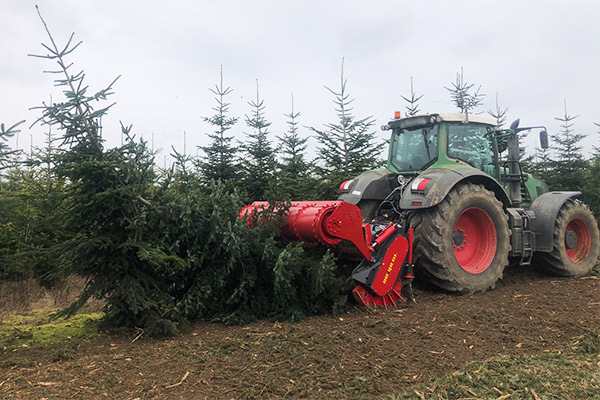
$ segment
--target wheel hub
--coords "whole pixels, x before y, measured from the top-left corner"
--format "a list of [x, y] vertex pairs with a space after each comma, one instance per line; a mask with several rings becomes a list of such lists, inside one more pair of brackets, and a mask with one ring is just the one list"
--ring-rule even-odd
[[565, 237], [565, 242], [567, 249], [573, 249], [577, 248], [578, 241], [576, 232], [569, 230], [567, 230]]
[[460, 229], [455, 229], [453, 232], [452, 238], [453, 240], [453, 244], [455, 248], [460, 248], [464, 247], [464, 244], [466, 236], [464, 233], [464, 230]]

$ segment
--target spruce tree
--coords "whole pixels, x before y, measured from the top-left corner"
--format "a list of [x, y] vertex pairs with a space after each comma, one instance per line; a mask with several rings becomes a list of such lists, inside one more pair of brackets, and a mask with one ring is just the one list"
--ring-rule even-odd
[[[14, 261], [14, 255], [19, 249], [21, 241], [20, 238], [22, 234], [28, 232], [24, 228], [23, 224], [17, 223], [20, 220], [18, 211], [22, 203], [15, 195], [15, 188], [11, 177], [19, 168], [11, 168], [17, 165], [12, 158], [18, 154], [18, 150], [12, 150], [6, 143], [9, 139], [20, 131], [16, 128], [25, 121], [22, 121], [7, 128], [4, 123], [0, 124], [0, 286], [3, 280], [23, 278], [25, 272], [20, 264]], [[10, 168], [6, 175], [4, 171]]]
[[12, 158], [17, 155], [18, 155], [19, 151], [17, 150], [13, 150], [5, 143], [16, 134], [17, 134], [21, 131], [17, 127], [26, 121], [21, 121], [17, 123], [7, 128], [6, 128], [4, 123], [0, 123], [0, 172], [3, 170], [8, 168], [13, 165]]
[[424, 95], [416, 95], [414, 91], [413, 81], [413, 77], [411, 75], [410, 82], [411, 80], [410, 99], [404, 96], [400, 96], [409, 104], [405, 107], [406, 111], [406, 117], [415, 116], [421, 111], [417, 103]]
[[463, 68], [460, 72], [456, 74], [456, 80], [452, 83], [450, 88], [446, 87], [444, 88], [449, 91], [452, 100], [461, 113], [465, 113], [467, 115], [482, 104], [483, 100], [484, 94], [480, 93], [481, 85], [476, 90], [474, 89], [475, 85], [465, 82]]
[[[586, 174], [585, 183], [582, 189], [583, 197], [590, 208], [594, 212], [596, 219], [600, 220], [600, 146], [593, 146], [594, 151], [586, 169]], [[597, 138], [600, 139], [600, 129], [595, 132]], [[596, 127], [600, 128], [600, 123], [595, 123]], [[599, 143], [597, 139], [595, 143]]]
[[216, 106], [212, 108], [215, 114], [209, 117], [204, 117], [203, 120], [213, 126], [215, 130], [207, 135], [211, 141], [210, 145], [199, 147], [206, 154], [204, 159], [197, 161], [200, 171], [205, 182], [216, 181], [221, 181], [229, 188], [233, 188], [239, 174], [239, 167], [236, 163], [236, 157], [237, 149], [232, 143], [233, 138], [228, 131], [237, 123], [238, 118], [229, 116], [229, 109], [230, 103], [226, 102], [225, 97], [232, 93], [233, 89], [224, 86], [223, 81], [223, 69], [221, 65], [220, 78], [219, 83], [213, 88], [208, 89], [215, 95]]
[[498, 93], [496, 93], [495, 102], [495, 108], [496, 109], [492, 110], [491, 109], [487, 111], [488, 115], [489, 115], [496, 119], [496, 123], [498, 127], [502, 127], [506, 122], [506, 117], [508, 110], [508, 108], [502, 108], [499, 103]]
[[62, 151], [56, 159], [55, 174], [69, 183], [65, 205], [65, 226], [72, 235], [56, 247], [63, 261], [72, 267], [72, 272], [86, 278], [86, 286], [77, 300], [60, 314], [74, 314], [91, 296], [106, 300], [104, 319], [113, 326], [142, 327], [149, 334], [174, 334], [177, 330], [181, 317], [169, 292], [173, 282], [168, 278], [184, 265], [179, 259], [167, 256], [160, 243], [161, 231], [149, 228], [147, 218], [157, 178], [154, 172], [154, 156], [143, 140], [138, 142], [130, 132], [131, 127], [120, 126], [127, 142], [121, 147], [106, 149], [100, 133], [99, 119], [112, 105], [102, 107], [103, 102], [111, 95], [114, 82], [92, 95], [84, 81], [85, 73], [71, 73], [73, 64], [65, 60], [81, 43], [73, 44], [73, 34], [65, 46], [58, 47], [40, 13], [41, 19], [50, 40], [50, 45], [43, 44], [48, 54], [35, 56], [58, 63], [56, 85], [62, 88], [65, 96], [63, 101], [40, 105], [42, 115], [37, 121], [56, 126], [62, 134]]
[[584, 171], [587, 165], [582, 153], [582, 148], [581, 141], [586, 135], [574, 132], [574, 120], [579, 116], [571, 116], [567, 110], [566, 100], [564, 100], [564, 116], [554, 118], [562, 123], [560, 132], [552, 136], [555, 143], [554, 149], [556, 154], [556, 159], [553, 163], [553, 170], [550, 176], [550, 182], [547, 182], [551, 190], [581, 190], [585, 181]]
[[[508, 108], [502, 108], [499, 103], [498, 93], [496, 93], [495, 105], [495, 109], [491, 111], [491, 109], [487, 111], [488, 115], [489, 115], [496, 119], [496, 123], [498, 127], [502, 127], [506, 121], [506, 115], [508, 111]], [[499, 157], [502, 157], [502, 153], [507, 150], [507, 139], [508, 138], [504, 137], [499, 139], [498, 148], [499, 153]]]
[[383, 147], [376, 142], [376, 135], [373, 129], [374, 120], [371, 116], [359, 119], [354, 116], [350, 105], [355, 99], [351, 99], [347, 89], [347, 81], [344, 77], [344, 69], [342, 60], [340, 92], [325, 87], [329, 92], [334, 95], [338, 122], [325, 124], [325, 129], [321, 130], [313, 127], [309, 127], [315, 133], [319, 146], [317, 150], [317, 158], [319, 163], [316, 168], [317, 172], [325, 182], [323, 197], [333, 198], [337, 197], [337, 189], [340, 183], [356, 176], [368, 169], [375, 168], [378, 162], [378, 157]]
[[260, 97], [257, 80], [256, 100], [248, 102], [252, 110], [250, 114], [245, 116], [246, 126], [252, 129], [249, 133], [246, 133], [247, 139], [241, 146], [243, 151], [241, 163], [244, 175], [242, 179], [242, 186], [249, 200], [265, 200], [266, 193], [269, 191], [269, 187], [274, 185], [275, 169], [276, 167], [274, 151], [271, 143], [268, 138], [268, 129], [271, 124], [265, 119], [265, 108], [264, 101]]
[[289, 114], [284, 114], [287, 118], [288, 129], [282, 136], [278, 136], [281, 155], [281, 160], [279, 168], [279, 176], [280, 188], [290, 200], [310, 199], [310, 173], [313, 166], [305, 159], [308, 137], [301, 137], [299, 133], [298, 122], [300, 112], [295, 111], [294, 106], [294, 99], [292, 93], [291, 106], [291, 110]]
[[526, 166], [527, 172], [531, 172], [533, 174], [537, 177], [543, 179], [546, 184], [550, 185], [552, 178], [551, 179], [553, 164], [554, 162], [551, 157], [551, 148], [541, 149], [543, 148], [535, 148], [535, 153], [530, 164]]

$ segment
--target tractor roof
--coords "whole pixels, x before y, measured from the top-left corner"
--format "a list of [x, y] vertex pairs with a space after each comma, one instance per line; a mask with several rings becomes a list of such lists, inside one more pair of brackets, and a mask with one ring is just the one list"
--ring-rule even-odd
[[[407, 129], [439, 123], [443, 121], [456, 122], [460, 122], [467, 123], [467, 116], [462, 113], [445, 113], [439, 114], [433, 113], [435, 114], [425, 114], [401, 118], [396, 118], [381, 128], [384, 130], [395, 128]], [[468, 122], [473, 123], [479, 123], [497, 127], [497, 123], [496, 119], [489, 116], [470, 114], [468, 116]]]
[[[497, 122], [496, 118], [484, 115], [468, 114], [468, 120], [469, 122], [480, 123], [496, 126]], [[467, 122], [467, 116], [463, 113], [444, 113], [440, 114], [436, 114], [444, 121]]]

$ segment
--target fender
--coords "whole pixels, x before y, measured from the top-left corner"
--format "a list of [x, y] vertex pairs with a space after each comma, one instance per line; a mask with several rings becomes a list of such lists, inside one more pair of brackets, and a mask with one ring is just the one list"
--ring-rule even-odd
[[535, 251], [546, 252], [551, 252], [553, 249], [554, 228], [556, 219], [561, 208], [567, 201], [578, 198], [582, 193], [578, 191], [556, 191], [543, 194], [535, 199], [531, 206], [530, 210], [534, 211], [535, 217], [533, 227], [536, 236], [535, 243]]
[[384, 200], [389, 193], [395, 188], [399, 186], [397, 179], [397, 175], [385, 168], [369, 171], [363, 173], [357, 177], [352, 179], [348, 187], [341, 190], [338, 200], [342, 200], [352, 204], [357, 204], [362, 200]]
[[505, 191], [500, 183], [494, 178], [478, 169], [470, 167], [460, 167], [453, 169], [434, 168], [426, 171], [417, 177], [413, 182], [408, 184], [404, 189], [400, 203], [400, 208], [405, 210], [429, 208], [435, 206], [441, 202], [455, 185], [463, 181], [467, 180], [471, 182], [483, 184], [486, 188], [494, 192], [496, 196], [506, 207], [510, 207], [510, 201]]

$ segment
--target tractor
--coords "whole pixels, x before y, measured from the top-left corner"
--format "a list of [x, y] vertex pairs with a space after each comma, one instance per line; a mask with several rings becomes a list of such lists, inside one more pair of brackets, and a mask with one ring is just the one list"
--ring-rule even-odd
[[[538, 128], [541, 147], [548, 148], [548, 136], [545, 127], [519, 127], [518, 119], [507, 129], [498, 128], [495, 118], [464, 113], [432, 114], [403, 117], [397, 116], [381, 129], [392, 132], [386, 168], [369, 171], [341, 184], [337, 201], [293, 201], [286, 213], [281, 233], [287, 239], [338, 247], [341, 257], [357, 258], [351, 277], [354, 296], [358, 303], [368, 306], [393, 306], [412, 297], [411, 283], [416, 273], [445, 291], [461, 294], [482, 292], [494, 288], [509, 263], [526, 266], [537, 260], [551, 273], [562, 276], [580, 276], [589, 273], [596, 264], [600, 253], [598, 225], [591, 211], [580, 199], [579, 191], [548, 191], [545, 184], [521, 169], [519, 133]], [[266, 202], [256, 202], [241, 209], [240, 216], [248, 218], [257, 211], [268, 206]]]

